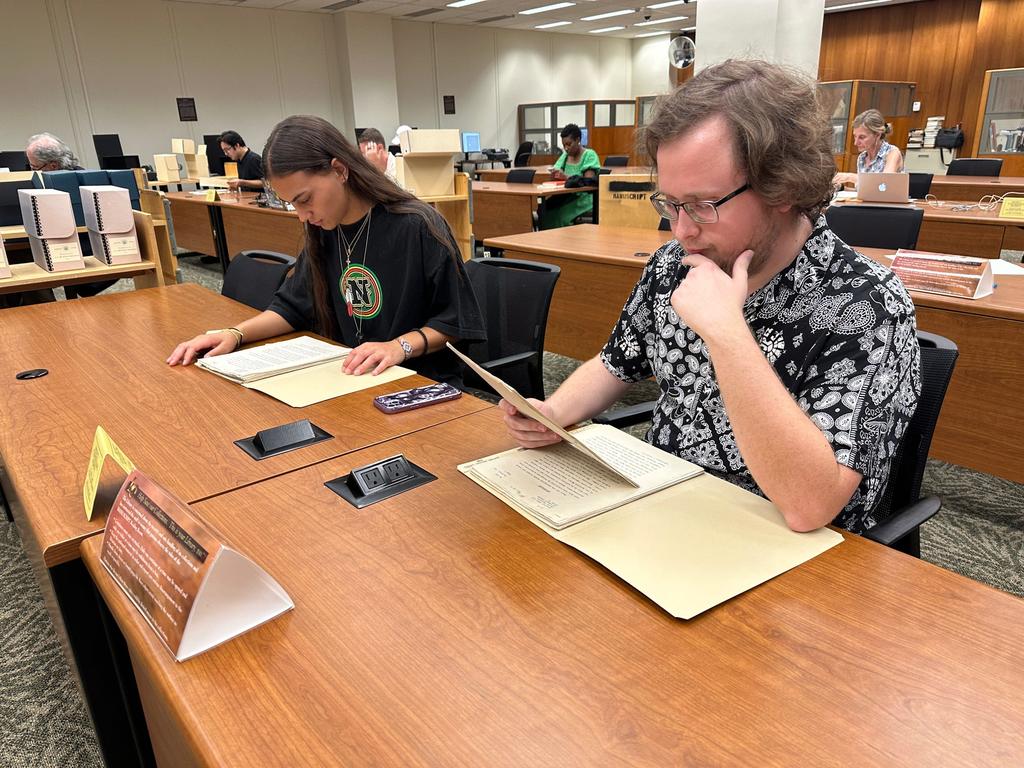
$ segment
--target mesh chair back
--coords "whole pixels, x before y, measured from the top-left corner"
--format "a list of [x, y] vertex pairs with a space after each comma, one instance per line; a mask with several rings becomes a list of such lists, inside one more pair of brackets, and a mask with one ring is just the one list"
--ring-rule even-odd
[[1003, 158], [961, 158], [952, 160], [947, 168], [946, 175], [989, 176], [1000, 176], [1003, 162]]
[[629, 159], [629, 155], [608, 155], [604, 162], [604, 166], [611, 167], [624, 167], [628, 166]]
[[533, 141], [526, 141], [521, 143], [515, 153], [513, 165], [516, 167], [520, 167], [527, 166], [529, 162], [529, 157], [533, 149]]
[[276, 292], [297, 261], [294, 257], [277, 252], [252, 250], [239, 252], [231, 261], [225, 273], [222, 290], [223, 295], [259, 310], [266, 310], [272, 301]]
[[536, 169], [528, 168], [514, 168], [506, 175], [506, 183], [517, 183], [532, 184], [536, 173]]
[[917, 501], [920, 496], [921, 483], [934, 431], [958, 355], [958, 349], [955, 343], [944, 337], [918, 330], [917, 335], [921, 348], [921, 370], [922, 390], [915, 413], [892, 461], [889, 480], [885, 493], [875, 509], [875, 518], [879, 521], [885, 520], [895, 510], [899, 510]]
[[848, 205], [844, 206], [833, 205], [826, 210], [826, 218], [830, 227], [840, 239], [851, 246], [899, 249], [904, 248], [912, 249], [916, 247], [924, 210], [916, 208], [898, 208]]
[[927, 173], [911, 172], [909, 175], [909, 197], [915, 199], [924, 199], [929, 192], [933, 178], [933, 174]]
[[[524, 363], [494, 371], [497, 375], [527, 397], [543, 398], [543, 347], [548, 313], [553, 292], [560, 273], [558, 266], [536, 262], [502, 258], [474, 258], [466, 263], [466, 268], [485, 321], [488, 340], [466, 344], [466, 355], [481, 364], [524, 353]], [[486, 389], [486, 385], [470, 371], [464, 369], [464, 380], [467, 386]]]

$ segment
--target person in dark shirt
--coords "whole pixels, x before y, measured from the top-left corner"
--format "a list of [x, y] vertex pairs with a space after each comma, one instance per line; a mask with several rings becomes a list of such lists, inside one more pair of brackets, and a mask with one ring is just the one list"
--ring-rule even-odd
[[[672, 94], [660, 99], [642, 134], [645, 151], [656, 162], [659, 190], [651, 199], [658, 213], [672, 222], [675, 239], [653, 253], [600, 354], [583, 365], [539, 408], [562, 426], [592, 417], [619, 399], [632, 383], [654, 376], [661, 389], [647, 440], [730, 482], [771, 499], [791, 529], [805, 532], [831, 523], [859, 533], [876, 526], [875, 509], [888, 483], [891, 462], [916, 408], [921, 389], [920, 355], [912, 299], [892, 271], [851, 249], [830, 230], [822, 213], [832, 193], [831, 128], [818, 104], [813, 80], [767, 62], [731, 60], [703, 69]], [[558, 441], [557, 435], [503, 401], [508, 429], [522, 447], [537, 447]]]
[[229, 188], [233, 189], [254, 190], [262, 190], [264, 186], [263, 179], [263, 164], [261, 156], [248, 148], [240, 134], [234, 131], [224, 131], [219, 138], [221, 148], [230, 160], [238, 164], [238, 178], [228, 181]]
[[376, 168], [325, 119], [295, 115], [275, 126], [264, 151], [268, 182], [280, 198], [293, 204], [305, 229], [306, 245], [291, 276], [287, 279], [266, 311], [234, 328], [205, 333], [177, 346], [166, 362], [188, 365], [204, 352], [214, 355], [232, 352], [243, 340], [255, 341], [299, 330], [311, 330], [353, 348], [342, 369], [351, 374], [379, 373], [396, 364], [404, 365], [427, 377], [460, 386], [460, 364], [444, 343], [486, 338], [482, 316], [450, 228], [437, 211], [397, 186]]

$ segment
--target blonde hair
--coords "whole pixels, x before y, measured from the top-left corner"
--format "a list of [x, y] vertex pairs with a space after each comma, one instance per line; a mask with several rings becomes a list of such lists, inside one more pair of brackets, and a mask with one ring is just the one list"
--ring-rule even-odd
[[731, 128], [737, 161], [752, 189], [770, 205], [790, 205], [813, 221], [828, 204], [831, 197], [835, 165], [831, 149], [832, 130], [826, 113], [817, 98], [815, 82], [797, 70], [764, 61], [731, 59], [705, 69], [671, 93], [658, 98], [650, 121], [638, 134], [638, 143], [656, 163], [658, 146], [677, 138], [709, 118], [721, 115]]
[[853, 124], [853, 128], [863, 127], [880, 138], [883, 138], [891, 132], [891, 129], [878, 109], [868, 109], [855, 117]]

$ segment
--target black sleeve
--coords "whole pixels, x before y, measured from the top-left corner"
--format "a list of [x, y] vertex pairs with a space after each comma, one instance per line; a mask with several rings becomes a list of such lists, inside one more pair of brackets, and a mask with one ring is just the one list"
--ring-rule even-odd
[[305, 251], [300, 254], [294, 270], [277, 291], [268, 309], [280, 315], [296, 330], [311, 330], [315, 324], [315, 314], [310, 283], [310, 272]]
[[434, 238], [425, 224], [421, 228], [421, 244], [426, 283], [428, 288], [428, 316], [423, 325], [459, 340], [474, 341], [486, 339], [486, 331], [478, 303], [462, 261], [461, 254], [446, 222], [438, 215], [438, 222], [444, 229], [455, 252], [455, 257]]

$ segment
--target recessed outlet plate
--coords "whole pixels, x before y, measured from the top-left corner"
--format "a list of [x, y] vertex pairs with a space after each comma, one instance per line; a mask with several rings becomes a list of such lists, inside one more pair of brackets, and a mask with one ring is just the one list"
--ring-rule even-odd
[[325, 486], [357, 508], [362, 508], [399, 494], [434, 480], [436, 476], [407, 460], [403, 455], [399, 454], [359, 468], [355, 468], [348, 474], [326, 482]]

